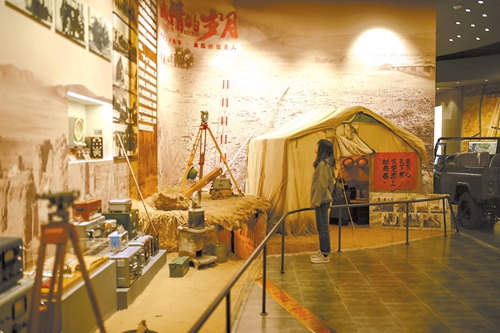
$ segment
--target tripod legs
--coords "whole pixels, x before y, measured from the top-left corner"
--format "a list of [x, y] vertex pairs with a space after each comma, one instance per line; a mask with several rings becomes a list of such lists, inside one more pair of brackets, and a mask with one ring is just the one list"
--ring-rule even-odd
[[[97, 324], [101, 332], [105, 332], [103, 321], [85, 264], [81, 250], [80, 250], [76, 232], [73, 225], [66, 222], [62, 222], [43, 225], [35, 278], [28, 331], [30, 333], [42, 332], [47, 333], [60, 333], [62, 329], [61, 303], [63, 287], [64, 261], [68, 239], [72, 241], [74, 250], [80, 264], [82, 274], [95, 316]], [[42, 280], [46, 251], [48, 244], [56, 245], [56, 249], [50, 282], [45, 304], [42, 304]]]

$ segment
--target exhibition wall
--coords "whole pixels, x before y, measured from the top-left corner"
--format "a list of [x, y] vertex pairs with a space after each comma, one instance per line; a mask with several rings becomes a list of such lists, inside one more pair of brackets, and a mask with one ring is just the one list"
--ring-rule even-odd
[[[247, 144], [251, 137], [267, 132], [312, 109], [327, 109], [363, 105], [425, 140], [427, 152], [431, 157], [434, 110], [436, 13], [434, 1], [377, 1], [376, 5], [366, 1], [324, 0], [312, 4], [307, 1], [216, 1], [191, 0], [179, 1], [157, 0], [157, 100], [157, 143], [140, 139], [144, 130], [139, 130], [139, 150], [134, 162], [143, 182], [157, 185], [159, 190], [179, 188], [201, 123], [200, 111], [209, 111], [208, 125], [214, 136], [206, 140], [205, 174], [221, 164], [221, 155], [227, 159], [241, 190], [245, 189]], [[52, 26], [18, 10], [25, 2], [18, 0], [0, 0], [0, 88], [2, 122], [0, 126], [0, 229], [2, 235], [23, 237], [28, 248], [37, 248], [40, 224], [47, 219], [47, 204], [36, 199], [36, 193], [76, 190], [102, 199], [104, 207], [111, 198], [131, 195], [134, 188], [127, 165], [122, 159], [113, 158], [87, 162], [71, 162], [68, 153], [68, 126], [69, 104], [66, 92], [71, 91], [112, 104], [116, 82], [113, 77], [117, 63], [94, 52], [74, 38], [60, 33], [56, 26], [61, 0], [45, 1], [46, 5], [53, 8]], [[76, 1], [101, 14], [107, 21], [114, 22], [114, 6], [124, 1]], [[158, 154], [157, 164], [142, 163], [141, 152]], [[198, 168], [199, 151], [195, 151], [194, 166]]]

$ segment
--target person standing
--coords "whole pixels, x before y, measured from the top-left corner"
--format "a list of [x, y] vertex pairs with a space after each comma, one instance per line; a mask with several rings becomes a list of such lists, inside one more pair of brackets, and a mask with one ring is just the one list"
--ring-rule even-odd
[[332, 167], [334, 166], [333, 145], [328, 139], [320, 139], [315, 148], [316, 158], [313, 164], [314, 169], [311, 187], [310, 207], [314, 208], [317, 228], [319, 237], [320, 252], [311, 256], [311, 263], [328, 263], [331, 250], [329, 227], [329, 207], [333, 201], [332, 194], [334, 184]]

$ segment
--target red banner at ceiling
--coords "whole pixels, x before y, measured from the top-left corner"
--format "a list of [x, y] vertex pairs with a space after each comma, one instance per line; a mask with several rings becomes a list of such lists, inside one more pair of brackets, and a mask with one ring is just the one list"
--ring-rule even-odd
[[418, 155], [414, 152], [410, 152], [408, 153], [376, 153], [373, 160], [372, 183], [372, 189], [377, 190], [413, 190], [417, 188], [418, 184], [418, 166], [419, 160]]

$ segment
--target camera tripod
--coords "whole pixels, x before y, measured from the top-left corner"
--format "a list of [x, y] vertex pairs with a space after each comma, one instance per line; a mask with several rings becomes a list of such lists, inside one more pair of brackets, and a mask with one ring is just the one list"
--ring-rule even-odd
[[185, 185], [186, 180], [188, 179], [188, 175], [193, 163], [194, 158], [197, 150], [200, 148], [200, 153], [199, 166], [200, 164], [199, 178], [202, 179], [203, 177], [203, 169], [205, 161], [206, 142], [207, 132], [208, 132], [229, 174], [239, 194], [243, 194], [242, 193], [237, 183], [221, 150], [208, 124], [208, 111], [201, 111], [201, 122], [195, 141], [193, 145], [188, 163], [182, 182], [181, 188], [183, 189]]
[[[64, 261], [68, 239], [72, 242], [73, 248], [80, 266], [81, 272], [94, 313], [97, 324], [101, 332], [106, 332], [101, 314], [79, 244], [76, 230], [73, 224], [69, 223], [69, 208], [75, 199], [79, 197], [79, 191], [54, 194], [43, 194], [37, 197], [43, 199], [48, 199], [50, 202], [49, 207], [56, 205], [57, 209], [54, 213], [49, 213], [49, 223], [41, 226], [41, 242], [37, 262], [35, 279], [29, 321], [28, 333], [43, 332], [59, 333], [62, 329], [61, 300], [62, 296], [64, 267], [65, 265]], [[56, 249], [48, 293], [44, 304], [42, 304], [42, 280], [46, 249], [48, 244], [56, 245]]]

